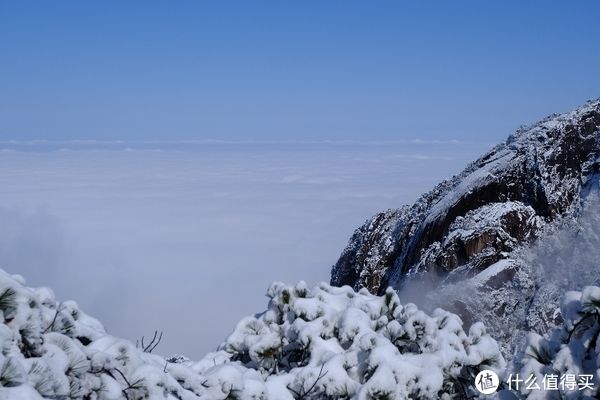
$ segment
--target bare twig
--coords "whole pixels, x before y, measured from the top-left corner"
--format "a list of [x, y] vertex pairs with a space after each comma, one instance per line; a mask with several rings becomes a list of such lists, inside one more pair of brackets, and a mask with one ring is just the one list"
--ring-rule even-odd
[[[161, 341], [163, 336], [163, 332], [161, 331], [159, 336], [159, 331], [155, 330], [151, 341], [147, 345], [145, 342], [145, 336], [142, 336], [141, 341], [141, 348], [144, 352], [151, 353], [158, 345]], [[136, 339], [136, 348], [140, 347], [140, 341]]]
[[[162, 339], [163, 333], [161, 330], [160, 335], [156, 341], [155, 343], [153, 338], [153, 342], [150, 343], [147, 349], [145, 349], [145, 351], [151, 353], [158, 345], [161, 341]], [[154, 342], [154, 345], [151, 344]]]
[[55, 314], [53, 319], [51, 323], [43, 332], [44, 333], [46, 333], [52, 329], [54, 325], [61, 310], [62, 304], [63, 303], [59, 303]]
[[296, 399], [297, 400], [301, 400], [305, 399], [315, 390], [316, 390], [317, 383], [329, 372], [327, 371], [323, 372], [324, 364], [322, 364], [317, 378], [308, 390], [304, 391], [304, 385], [302, 385], [302, 391], [303, 393], [298, 392], [293, 389], [288, 385], [287, 388], [295, 395]]
[[127, 385], [127, 387], [121, 390], [127, 399], [129, 399], [128, 393], [127, 392], [128, 390], [137, 389], [139, 388], [139, 386], [143, 380], [143, 378], [138, 379], [132, 383], [131, 384], [122, 371], [117, 368], [112, 368], [116, 371], [117, 371]]
[[[127, 386], [121, 391], [127, 400], [130, 400], [129, 395], [127, 391], [130, 390], [137, 389], [141, 386], [139, 386], [143, 380], [143, 377], [131, 383], [130, 382], [125, 375], [120, 369], [116, 368], [112, 368], [112, 370], [116, 371], [120, 376]], [[88, 371], [93, 374], [105, 373], [115, 380], [117, 380], [115, 376], [110, 369], [102, 368], [96, 371], [92, 370]]]

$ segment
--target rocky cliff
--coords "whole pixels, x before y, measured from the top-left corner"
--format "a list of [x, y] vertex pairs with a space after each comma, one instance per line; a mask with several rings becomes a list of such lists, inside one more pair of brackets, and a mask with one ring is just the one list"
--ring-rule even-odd
[[[471, 164], [460, 174], [438, 185], [412, 205], [379, 213], [355, 231], [338, 261], [332, 268], [331, 281], [333, 285], [350, 285], [356, 289], [364, 287], [375, 293], [383, 293], [388, 286], [399, 288], [416, 277], [425, 277], [434, 283], [457, 281], [474, 276], [504, 259], [510, 259], [516, 249], [533, 242], [545, 228], [560, 217], [580, 210], [582, 200], [594, 184], [600, 167], [600, 100], [595, 100], [569, 113], [553, 115], [529, 127], [519, 129], [505, 141]], [[514, 268], [505, 269], [494, 279], [502, 281], [510, 280], [514, 274]]]

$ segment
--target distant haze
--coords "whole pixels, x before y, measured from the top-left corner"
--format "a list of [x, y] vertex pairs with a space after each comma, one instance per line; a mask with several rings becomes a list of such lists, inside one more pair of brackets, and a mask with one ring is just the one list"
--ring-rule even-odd
[[240, 318], [266, 308], [265, 290], [272, 281], [279, 280], [292, 283], [302, 279], [311, 284], [329, 280], [329, 271], [354, 229], [379, 210], [408, 203], [442, 179], [452, 175], [489, 147], [489, 143], [465, 143], [458, 141], [415, 141], [395, 144], [233, 144], [171, 145], [169, 151], [132, 144], [72, 144], [69, 151], [64, 143], [6, 144], [0, 155], [0, 227], [0, 268], [24, 275], [30, 285], [51, 286], [61, 300], [76, 299], [85, 311], [101, 319], [110, 333], [134, 340], [157, 329], [165, 332], [160, 354], [183, 353], [195, 359], [216, 347]]

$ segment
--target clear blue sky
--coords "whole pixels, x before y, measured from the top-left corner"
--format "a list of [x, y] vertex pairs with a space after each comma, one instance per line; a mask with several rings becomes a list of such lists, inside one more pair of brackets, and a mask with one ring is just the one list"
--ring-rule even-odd
[[146, 1], [0, 1], [0, 139], [108, 139], [140, 140], [171, 139], [279, 140], [390, 140], [420, 137], [473, 139], [487, 137], [497, 141], [518, 126], [551, 112], [564, 111], [600, 94], [600, 32], [598, 28], [600, 1], [411, 1]]

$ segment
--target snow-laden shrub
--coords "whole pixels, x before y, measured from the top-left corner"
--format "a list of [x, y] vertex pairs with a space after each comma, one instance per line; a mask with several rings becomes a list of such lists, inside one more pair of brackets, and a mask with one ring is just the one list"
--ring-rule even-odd
[[273, 384], [283, 391], [274, 398], [289, 399], [299, 398], [344, 399], [465, 398], [473, 394], [473, 378], [482, 369], [503, 370], [504, 362], [496, 342], [487, 335], [482, 323], [473, 324], [467, 335], [463, 330], [461, 320], [455, 315], [437, 308], [430, 317], [412, 304], [401, 305], [398, 296], [390, 289], [382, 296], [371, 295], [365, 289], [356, 294], [350, 287], [338, 288], [323, 284], [309, 290], [303, 282], [293, 287], [276, 282], [267, 290], [270, 300], [268, 310], [257, 316], [243, 319], [220, 348], [234, 362], [256, 371], [266, 378], [267, 393]]
[[[166, 361], [161, 357], [146, 353], [128, 341], [108, 336], [99, 322], [83, 313], [74, 302], [57, 302], [52, 291], [46, 288], [33, 289], [24, 286], [23, 278], [17, 275], [11, 276], [0, 270], [0, 400], [74, 399], [97, 400], [170, 399], [198, 399], [203, 378], [189, 367], [185, 367], [193, 378], [186, 388], [186, 382], [178, 382], [175, 374], [165, 372]], [[198, 394], [193, 393], [192, 389], [198, 389]], [[172, 364], [176, 369], [180, 364]]]
[[[560, 309], [563, 320], [562, 326], [552, 330], [543, 337], [535, 333], [529, 333], [526, 348], [520, 361], [521, 367], [519, 374], [521, 378], [532, 376], [536, 377], [537, 382], [541, 382], [549, 376], [563, 377], [568, 376], [576, 377], [577, 381], [574, 385], [559, 384], [557, 389], [551, 391], [529, 390], [522, 384], [519, 391], [529, 399], [563, 399], [596, 398], [600, 397], [600, 344], [598, 340], [600, 333], [600, 287], [588, 286], [581, 291], [568, 291], [563, 298]], [[590, 385], [586, 385], [589, 376]]]
[[190, 399], [231, 400], [342, 399], [434, 399], [467, 398], [473, 396], [473, 377], [482, 369], [503, 370], [504, 362], [497, 345], [486, 333], [482, 324], [477, 323], [466, 333], [458, 316], [438, 309], [430, 317], [411, 304], [401, 305], [397, 296], [391, 289], [383, 296], [374, 296], [365, 291], [357, 293], [348, 287], [336, 288], [325, 284], [309, 289], [302, 283], [291, 287], [276, 282], [268, 289], [269, 303], [267, 311], [256, 316], [242, 319], [220, 349], [196, 363], [181, 356], [168, 359], [146, 352], [130, 342], [107, 335], [99, 322], [80, 311], [74, 302], [58, 303], [49, 289], [25, 288], [23, 278], [0, 273], [0, 400], [78, 399], [93, 400]]

